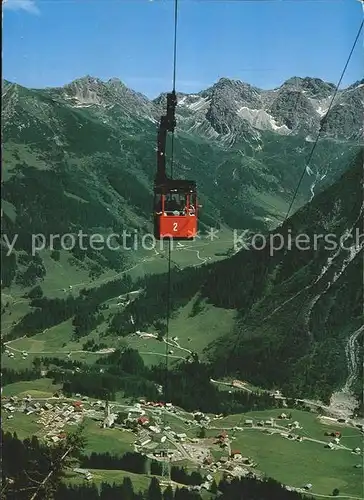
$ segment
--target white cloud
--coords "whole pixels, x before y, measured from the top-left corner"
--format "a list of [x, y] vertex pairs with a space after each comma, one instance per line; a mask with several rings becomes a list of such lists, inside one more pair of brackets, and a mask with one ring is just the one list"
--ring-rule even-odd
[[9, 10], [23, 10], [29, 13], [34, 14], [40, 14], [40, 12], [34, 0], [4, 0], [3, 4], [3, 8]]

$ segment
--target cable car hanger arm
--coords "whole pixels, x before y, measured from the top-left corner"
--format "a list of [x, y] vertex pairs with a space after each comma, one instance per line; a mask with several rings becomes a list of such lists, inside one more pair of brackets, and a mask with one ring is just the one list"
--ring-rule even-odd
[[157, 146], [157, 167], [156, 182], [163, 182], [168, 179], [166, 172], [166, 145], [167, 133], [169, 132], [173, 133], [175, 129], [176, 125], [175, 111], [177, 102], [177, 97], [174, 89], [172, 92], [167, 94], [167, 111], [166, 115], [162, 115], [160, 122], [158, 131]]

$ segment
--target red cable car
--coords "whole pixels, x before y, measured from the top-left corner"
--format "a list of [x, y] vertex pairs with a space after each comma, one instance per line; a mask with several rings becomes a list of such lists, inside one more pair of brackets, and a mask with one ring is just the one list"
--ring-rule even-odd
[[170, 237], [174, 239], [191, 239], [197, 235], [197, 221], [196, 186], [194, 181], [182, 180], [168, 180], [167, 182], [159, 184], [155, 186], [155, 236], [158, 240], [164, 237]]
[[154, 185], [154, 235], [156, 239], [170, 238], [174, 240], [189, 240], [194, 238], [197, 234], [197, 210], [196, 185], [195, 181], [175, 179], [168, 178], [166, 174], [165, 161], [165, 151], [167, 132], [174, 132], [176, 123], [175, 116], [175, 109], [177, 102], [175, 91], [167, 94], [167, 114], [162, 116], [159, 128], [158, 137], [157, 160], [157, 172]]

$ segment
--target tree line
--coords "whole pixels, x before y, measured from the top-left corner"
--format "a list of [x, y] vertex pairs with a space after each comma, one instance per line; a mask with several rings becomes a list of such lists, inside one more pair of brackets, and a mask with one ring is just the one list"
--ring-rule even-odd
[[4, 367], [1, 371], [1, 382], [2, 386], [14, 383], [14, 382], [25, 381], [35, 380], [41, 378], [41, 372], [38, 367], [38, 369], [32, 368], [33, 369], [15, 370]]
[[40, 285], [35, 286], [26, 296], [31, 299], [30, 302], [31, 311], [27, 314], [15, 325], [7, 336], [7, 338], [12, 339], [19, 337], [25, 333], [29, 336], [35, 335], [44, 330], [60, 323], [68, 319], [73, 318], [74, 336], [77, 338], [84, 336], [91, 332], [98, 324], [104, 320], [102, 312], [105, 307], [104, 302], [118, 295], [128, 292], [134, 286], [140, 286], [143, 282], [141, 279], [136, 281], [134, 285], [129, 275], [125, 275], [122, 279], [113, 280], [98, 287], [87, 289], [82, 289], [77, 297], [70, 295], [62, 299], [59, 298], [51, 299], [44, 297]]
[[[151, 325], [159, 332], [161, 324], [165, 322], [160, 319], [166, 316], [169, 291], [166, 282], [166, 278], [165, 274], [154, 274], [145, 276], [143, 284], [147, 286], [137, 299], [126, 306], [123, 310], [112, 317], [108, 330], [109, 335], [118, 335], [125, 336], [135, 331], [135, 327], [130, 319], [133, 315], [134, 322], [140, 330]], [[198, 291], [206, 274], [206, 269], [204, 265], [198, 268], [186, 268], [182, 270], [175, 268], [171, 270], [170, 295], [174, 299], [170, 301], [172, 314], [181, 307], [185, 306]]]
[[[108, 453], [99, 453], [93, 452], [89, 455], [85, 455], [81, 458], [80, 463], [81, 467], [91, 469], [114, 470], [123, 470], [137, 474], [149, 474], [158, 476], [162, 476], [162, 462], [155, 460], [149, 460], [146, 456], [139, 453], [131, 452], [127, 452], [121, 456]], [[189, 473], [185, 467], [171, 466], [171, 479], [176, 482], [187, 485], [201, 485], [204, 479], [202, 475], [196, 471]]]
[[[188, 411], [199, 410], [208, 413], [220, 413], [227, 414], [281, 407], [283, 403], [267, 393], [258, 393], [234, 390], [231, 394], [227, 391], [220, 391], [217, 386], [211, 383], [212, 374], [210, 365], [197, 361], [183, 362], [167, 371], [162, 365], [147, 367], [137, 350], [129, 348], [119, 349], [108, 355], [101, 357], [92, 365], [88, 365], [79, 361], [63, 360], [56, 358], [44, 358], [34, 361], [36, 368], [41, 364], [49, 368], [48, 376], [53, 378], [54, 383], [62, 383], [64, 395], [71, 396], [78, 393], [99, 399], [115, 400], [116, 393], [122, 391], [126, 397], [138, 398], [143, 397], [151, 401], [162, 402], [166, 399], [175, 405], [183, 408]], [[161, 395], [158, 390], [157, 385], [161, 385], [164, 389]]]
[[[53, 446], [48, 446], [38, 440], [36, 435], [21, 441], [15, 434], [1, 430], [2, 459], [1, 497], [5, 500], [115, 500], [198, 500], [202, 498], [199, 492], [180, 486], [174, 489], [169, 485], [163, 492], [157, 476], [151, 476], [149, 487], [144, 491], [136, 491], [130, 477], [124, 477], [123, 482], [119, 484], [102, 482], [99, 488], [94, 483], [70, 484], [69, 475], [73, 468], [82, 464], [82, 454], [86, 442], [83, 432], [83, 428], [79, 427], [74, 433], [69, 433], [65, 439]], [[244, 498], [251, 500], [304, 500], [303, 496], [298, 493], [286, 490], [283, 485], [272, 479], [265, 479], [261, 481], [251, 477], [230, 480], [224, 477], [218, 484], [214, 481], [211, 486], [211, 499], [219, 498], [223, 500], [240, 500]], [[174, 481], [178, 482], [182, 480], [191, 485], [199, 484], [202, 478], [198, 473], [189, 475], [177, 468], [172, 468]], [[90, 461], [88, 466], [97, 464], [105, 466], [106, 462], [99, 463], [100, 457], [94, 456]], [[128, 459], [135, 461], [135, 454], [129, 454]], [[130, 466], [127, 459], [123, 466]], [[105, 453], [103, 459], [108, 460]], [[114, 461], [108, 465], [116, 465]]]
[[[93, 484], [91, 485], [86, 484], [74, 486], [61, 484], [58, 489], [55, 496], [55, 500], [174, 500], [202, 500], [203, 496], [198, 491], [191, 491], [185, 487], [177, 487], [174, 489], [170, 486], [162, 490], [157, 478], [153, 477], [147, 490], [143, 492], [135, 492], [130, 478], [124, 478], [123, 484], [110, 484], [102, 482], [99, 489]], [[272, 479], [266, 479], [262, 481], [249, 477], [230, 480], [223, 479], [212, 487], [210, 491], [210, 496], [211, 500], [218, 498], [222, 500], [307, 500], [312, 497], [305, 496], [296, 492], [286, 490], [284, 486], [278, 482]]]

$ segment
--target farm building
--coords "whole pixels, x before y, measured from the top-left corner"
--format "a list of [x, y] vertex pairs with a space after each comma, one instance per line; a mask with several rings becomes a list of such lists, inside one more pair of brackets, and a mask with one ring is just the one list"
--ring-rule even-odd
[[142, 446], [144, 446], [151, 442], [151, 440], [148, 436], [148, 438], [142, 439], [139, 440], [139, 444]]
[[142, 446], [144, 446], [150, 442], [151, 442], [151, 439], [147, 431], [146, 430], [142, 430], [139, 434], [138, 438], [139, 444]]
[[82, 411], [82, 405], [81, 401], [76, 401], [72, 403], [72, 405], [74, 409], [74, 411]]
[[152, 426], [149, 426], [150, 431], [152, 431], [154, 433], [160, 433], [161, 429], [157, 426], [150, 425]]
[[145, 425], [149, 423], [149, 418], [146, 416], [142, 416], [138, 419], [138, 423], [141, 425]]
[[92, 475], [88, 470], [84, 469], [74, 468], [73, 471], [79, 474], [84, 476], [86, 479], [87, 480], [91, 480], [93, 476]]
[[187, 437], [188, 436], [184, 433], [178, 433], [180, 434], [176, 434], [176, 436], [181, 442], [185, 440]]

